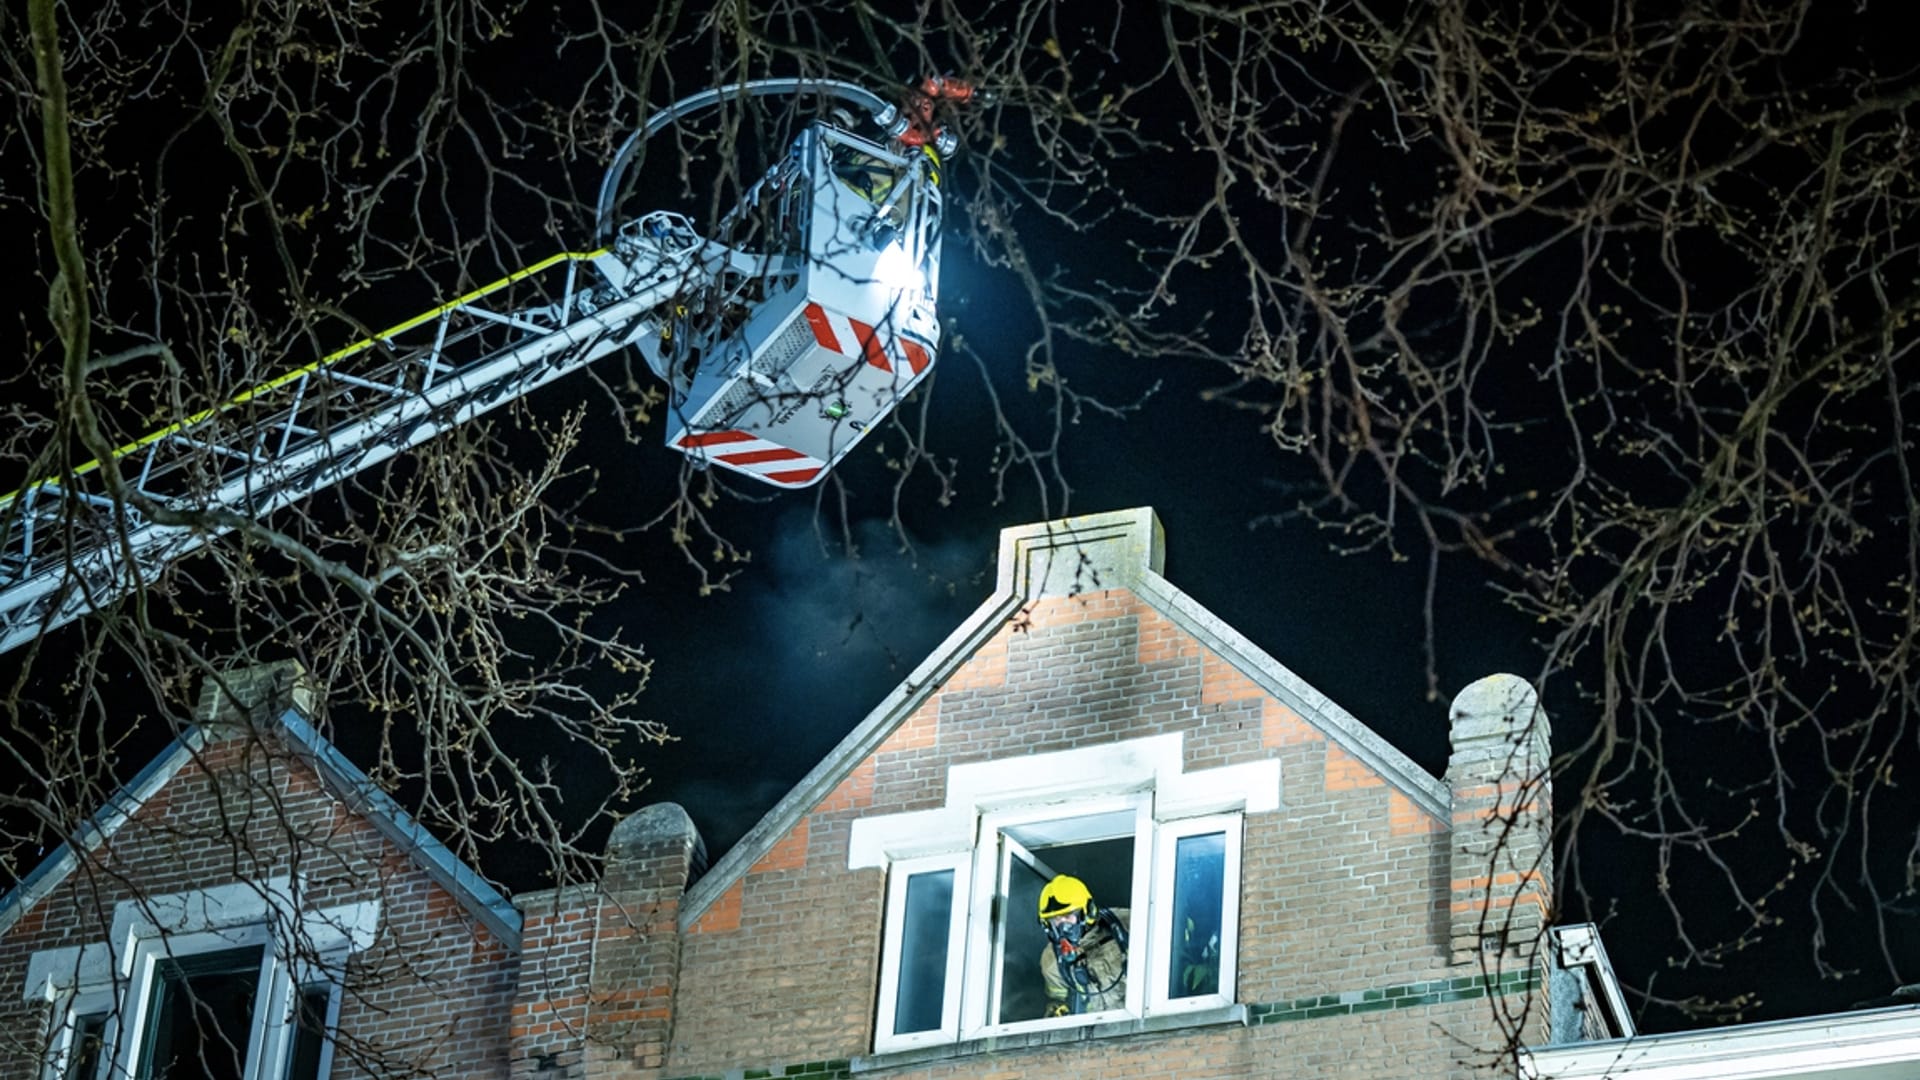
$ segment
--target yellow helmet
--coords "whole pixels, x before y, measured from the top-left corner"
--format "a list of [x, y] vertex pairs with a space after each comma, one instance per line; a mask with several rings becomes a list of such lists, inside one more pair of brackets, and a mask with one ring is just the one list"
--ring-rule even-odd
[[1053, 878], [1042, 890], [1038, 906], [1038, 917], [1043, 923], [1050, 919], [1078, 910], [1085, 910], [1087, 918], [1091, 918], [1095, 913], [1090, 890], [1082, 881], [1074, 877], [1062, 874]]

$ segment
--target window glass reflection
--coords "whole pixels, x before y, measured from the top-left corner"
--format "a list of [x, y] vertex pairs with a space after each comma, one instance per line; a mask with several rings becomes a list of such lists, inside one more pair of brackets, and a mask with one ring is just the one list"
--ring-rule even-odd
[[1174, 999], [1217, 994], [1220, 989], [1220, 963], [1223, 892], [1226, 847], [1224, 832], [1183, 837], [1176, 841], [1174, 860], [1173, 959], [1168, 968], [1168, 997]]
[[914, 875], [908, 880], [901, 940], [901, 957], [895, 1006], [893, 1033], [897, 1035], [937, 1029], [941, 1026], [948, 964], [949, 931], [952, 911], [954, 871], [947, 869]]
[[98, 1073], [105, 1028], [108, 1017], [104, 1012], [79, 1016], [75, 1022], [75, 1033], [69, 1054], [68, 1065], [63, 1080], [92, 1080]]

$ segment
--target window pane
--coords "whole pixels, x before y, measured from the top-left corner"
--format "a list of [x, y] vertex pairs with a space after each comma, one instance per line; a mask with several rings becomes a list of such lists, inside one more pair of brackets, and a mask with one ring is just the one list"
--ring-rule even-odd
[[104, 1012], [77, 1017], [74, 1023], [73, 1041], [68, 1052], [68, 1065], [63, 1080], [91, 1080], [97, 1075], [107, 1018]]
[[327, 1015], [331, 1004], [331, 987], [322, 984], [303, 987], [299, 995], [295, 1018], [295, 1029], [286, 1080], [319, 1080], [319, 1069], [326, 1028]]
[[155, 981], [149, 1005], [148, 1024], [137, 1075], [145, 1080], [243, 1080], [263, 948], [251, 947], [163, 959], [156, 966]]
[[953, 900], [954, 870], [948, 869], [911, 876], [908, 881], [901, 938], [901, 954], [894, 1018], [893, 1035], [940, 1029], [943, 1012]]
[[863, 198], [877, 205], [884, 204], [893, 189], [905, 175], [905, 169], [891, 164], [861, 149], [851, 146], [835, 143], [831, 145], [832, 169], [836, 178]]
[[1168, 998], [1173, 999], [1216, 994], [1220, 988], [1220, 958], [1226, 840], [1224, 832], [1183, 837], [1176, 841], [1174, 860], [1173, 961], [1169, 966]]

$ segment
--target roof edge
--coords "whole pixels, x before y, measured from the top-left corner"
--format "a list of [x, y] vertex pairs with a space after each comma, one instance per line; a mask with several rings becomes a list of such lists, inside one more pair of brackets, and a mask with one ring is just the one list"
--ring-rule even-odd
[[[698, 920], [719, 897], [745, 875], [812, 807], [822, 800], [958, 668], [1029, 599], [1003, 569], [1001, 587], [984, 602], [767, 813], [686, 894], [679, 910], [682, 929]], [[1330, 739], [1381, 775], [1439, 821], [1451, 823], [1451, 790], [1371, 729], [1163, 577], [1152, 565], [1138, 567], [1134, 580], [1109, 586], [1128, 590], [1244, 672], [1261, 687], [1327, 733]], [[1106, 527], [1133, 525], [1138, 519], [1157, 527], [1150, 510], [1088, 516], [1087, 520]]]
[[345, 805], [368, 818], [383, 835], [414, 857], [423, 870], [514, 952], [521, 948], [522, 913], [510, 900], [409, 814], [317, 730], [297, 709], [288, 708], [278, 716], [281, 726], [304, 752], [303, 756]]
[[1443, 780], [1436, 778], [1377, 733], [1158, 573], [1144, 572], [1135, 590], [1138, 596], [1255, 681], [1262, 688], [1327, 734], [1328, 738], [1382, 776], [1443, 823], [1451, 823], [1451, 790]]
[[[416, 821], [316, 730], [298, 709], [289, 707], [276, 714], [276, 722], [292, 743], [295, 754], [311, 766], [336, 797], [369, 820], [494, 934], [516, 952], [520, 946], [521, 914], [509, 900]], [[111, 838], [142, 806], [205, 748], [211, 738], [205, 726], [195, 723], [118, 790], [63, 843], [23, 878], [0, 902], [0, 935], [7, 934], [33, 906], [57, 888], [80, 864], [75, 845], [89, 854]]]
[[1026, 602], [1023, 597], [1004, 590], [994, 592], [881, 701], [857, 726], [750, 829], [687, 892], [679, 909], [682, 929], [690, 925], [770, 850], [806, 812], [828, 795], [958, 668]]
[[75, 843], [90, 853], [114, 835], [148, 799], [175, 776], [209, 741], [205, 729], [196, 725], [183, 732], [125, 784], [108, 797], [103, 806], [78, 827], [69, 840], [60, 844], [0, 900], [0, 936], [6, 935], [31, 908], [57, 888], [78, 865]]
[[1910, 1005], [1850, 1013], [1824, 1014], [1783, 1020], [1548, 1047], [1523, 1047], [1519, 1049], [1520, 1075], [1528, 1080], [1599, 1080], [1646, 1075], [1651, 1080], [1702, 1080], [1741, 1077], [1805, 1077], [1836, 1078], [1853, 1075], [1882, 1075], [1870, 1067], [1920, 1060], [1920, 1006]]

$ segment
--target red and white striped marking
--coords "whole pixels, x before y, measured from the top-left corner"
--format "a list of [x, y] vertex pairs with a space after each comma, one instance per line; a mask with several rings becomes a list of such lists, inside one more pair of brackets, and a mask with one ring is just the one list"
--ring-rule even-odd
[[[803, 307], [803, 314], [817, 341], [822, 347], [868, 364], [888, 374], [895, 373], [897, 356], [888, 346], [881, 333], [872, 326], [825, 308], [813, 301]], [[896, 335], [907, 364], [914, 376], [918, 376], [930, 365], [932, 358], [930, 347], [904, 335]]]
[[811, 483], [823, 472], [826, 462], [743, 431], [716, 431], [703, 433], [685, 432], [673, 443], [678, 448], [729, 468], [781, 486], [800, 487]]
[[920, 375], [932, 362], [932, 347], [903, 334], [899, 339], [914, 377]]

